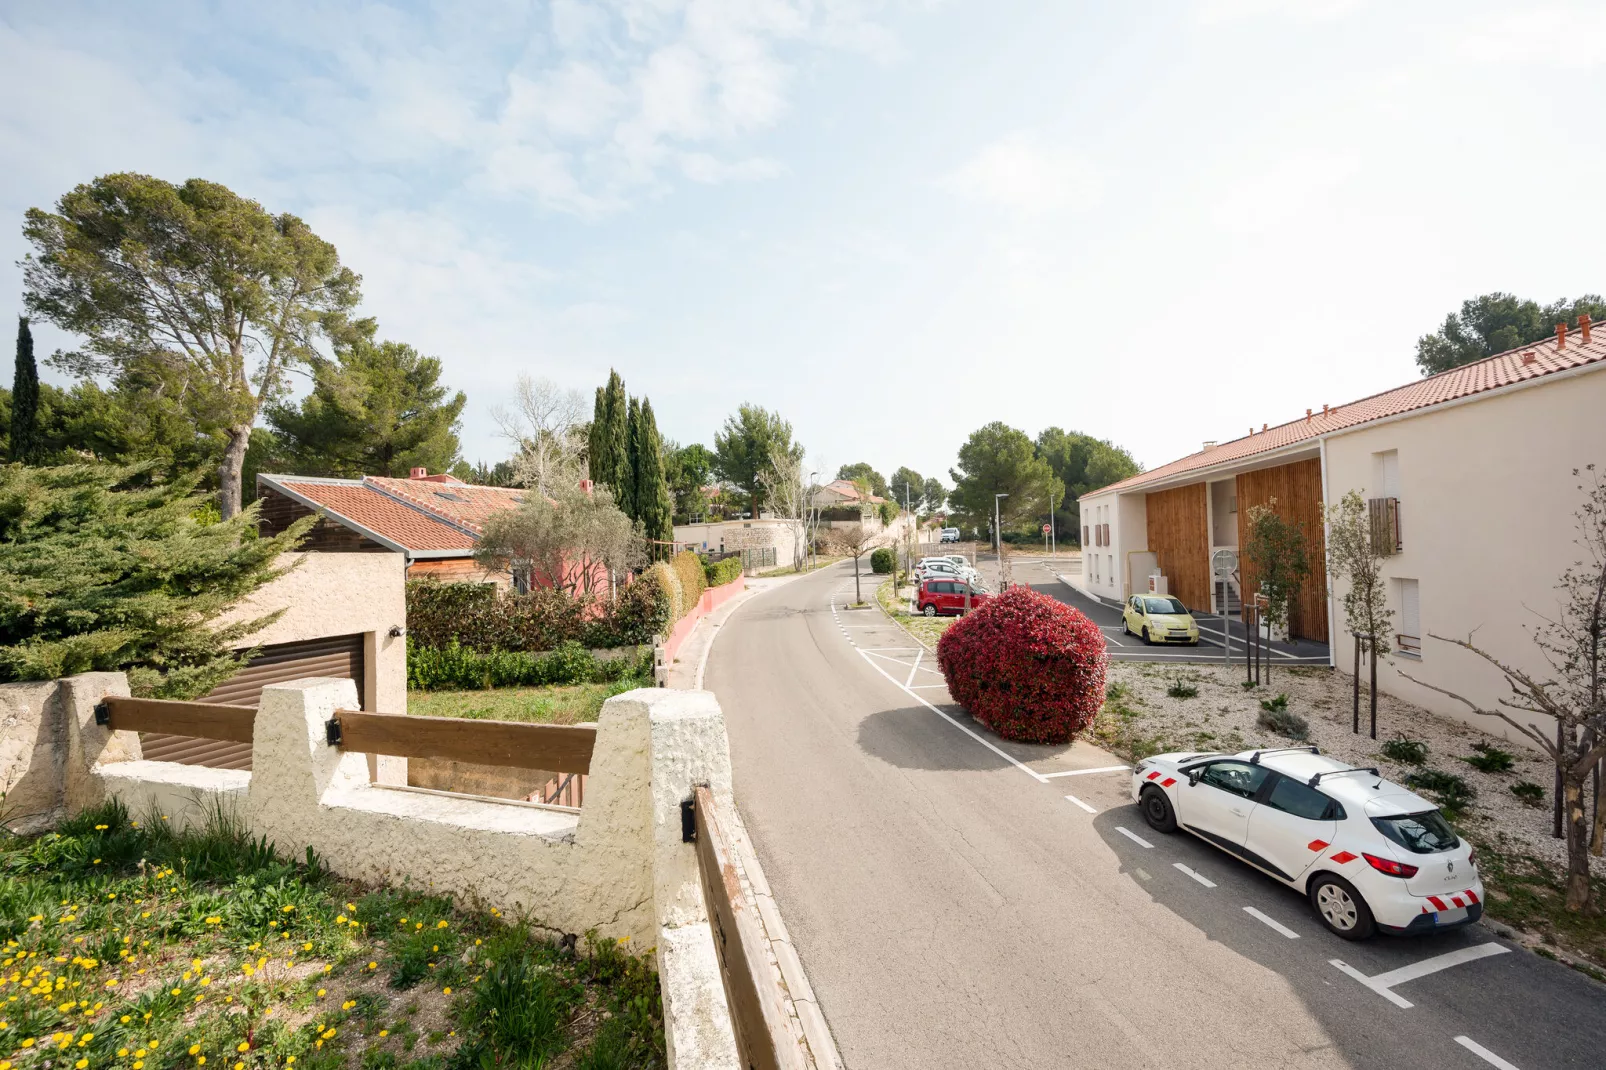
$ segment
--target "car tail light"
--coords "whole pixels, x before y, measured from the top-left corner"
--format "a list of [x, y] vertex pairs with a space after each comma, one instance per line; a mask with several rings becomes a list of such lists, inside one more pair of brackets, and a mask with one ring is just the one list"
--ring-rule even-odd
[[1363, 858], [1376, 870], [1386, 875], [1407, 879], [1415, 876], [1418, 871], [1418, 867], [1363, 852]]
[[1476, 848], [1469, 845], [1469, 851], [1467, 860], [1468, 864], [1476, 868], [1476, 859], [1477, 855]]

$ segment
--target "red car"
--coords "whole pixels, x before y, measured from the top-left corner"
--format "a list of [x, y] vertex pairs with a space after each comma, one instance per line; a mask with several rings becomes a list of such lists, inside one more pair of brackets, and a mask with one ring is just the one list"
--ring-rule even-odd
[[[918, 611], [929, 617], [941, 614], [962, 614], [966, 607], [967, 583], [962, 580], [934, 576], [920, 583], [916, 599]], [[973, 609], [994, 596], [990, 593], [980, 588], [969, 588], [969, 604]]]

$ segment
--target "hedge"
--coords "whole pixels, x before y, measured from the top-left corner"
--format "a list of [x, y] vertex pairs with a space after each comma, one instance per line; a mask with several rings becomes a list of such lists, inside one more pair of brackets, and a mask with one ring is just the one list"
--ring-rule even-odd
[[871, 555], [870, 563], [872, 572], [876, 574], [888, 574], [894, 571], [895, 565], [895, 559], [894, 550], [884, 547], [875, 549]]
[[1090, 725], [1104, 700], [1108, 658], [1104, 639], [1098, 627], [1081, 612], [1021, 584], [989, 600], [954, 623], [938, 642], [938, 660], [951, 695], [977, 719], [1006, 739], [1025, 742], [1064, 744]]
[[577, 642], [567, 641], [548, 653], [503, 650], [486, 652], [472, 650], [454, 642], [444, 648], [421, 647], [409, 638], [407, 650], [407, 684], [410, 690], [476, 690], [503, 687], [556, 685], [618, 680], [632, 676], [651, 676], [651, 650], [635, 657], [598, 659]]
[[434, 580], [414, 580], [406, 584], [407, 628], [410, 639], [419, 647], [443, 650], [455, 642], [465, 649], [482, 653], [552, 651], [568, 641], [586, 648], [607, 648], [648, 644], [668, 629], [670, 606], [668, 592], [648, 575], [618, 589], [613, 599], [580, 597], [549, 589], [537, 589], [527, 594], [501, 593], [494, 585], [478, 583], [445, 583]]
[[707, 587], [721, 586], [739, 579], [743, 573], [742, 561], [739, 555], [725, 558], [717, 562], [704, 562], [704, 570]]
[[682, 616], [691, 611], [698, 603], [707, 583], [702, 562], [699, 556], [694, 552], [687, 550], [675, 555], [670, 563], [680, 582], [684, 607], [682, 612]]

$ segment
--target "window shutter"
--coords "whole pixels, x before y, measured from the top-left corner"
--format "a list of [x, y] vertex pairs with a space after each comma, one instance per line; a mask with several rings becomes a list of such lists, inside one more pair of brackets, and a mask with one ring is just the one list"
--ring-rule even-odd
[[1399, 460], [1397, 451], [1385, 451], [1381, 456], [1381, 478], [1380, 496], [1384, 498], [1391, 498], [1398, 499], [1402, 497], [1400, 483]]
[[1083, 525], [1082, 530], [1082, 544], [1085, 546], [1090, 544], [1090, 525]]

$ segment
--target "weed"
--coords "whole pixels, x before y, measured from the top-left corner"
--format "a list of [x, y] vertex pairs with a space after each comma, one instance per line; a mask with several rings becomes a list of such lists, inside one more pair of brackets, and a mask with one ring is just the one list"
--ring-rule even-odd
[[1545, 789], [1539, 784], [1524, 780], [1511, 785], [1509, 790], [1527, 805], [1536, 807], [1542, 804], [1545, 797]]
[[1384, 742], [1381, 749], [1383, 756], [1398, 763], [1416, 766], [1422, 766], [1426, 760], [1428, 749], [1426, 742], [1402, 736]]
[[1261, 699], [1260, 704], [1262, 710], [1271, 713], [1279, 713], [1288, 710], [1289, 699], [1287, 693], [1279, 693], [1276, 697], [1269, 699]]
[[1460, 776], [1437, 770], [1425, 769], [1410, 774], [1404, 779], [1407, 786], [1427, 793], [1437, 801], [1449, 817], [1458, 817], [1476, 796], [1476, 790]]
[[[1309, 724], [1303, 717], [1286, 709], [1286, 701], [1281, 705], [1269, 704], [1263, 701], [1261, 713], [1257, 715], [1256, 723], [1258, 727], [1290, 739], [1301, 740], [1307, 739], [1309, 734]], [[1278, 696], [1285, 700], [1287, 696]]]
[[1473, 743], [1474, 755], [1461, 759], [1482, 772], [1494, 774], [1508, 772], [1513, 769], [1515, 762], [1514, 755], [1494, 745], [1483, 742]]
[[1166, 693], [1169, 697], [1179, 699], [1188, 699], [1197, 697], [1199, 690], [1193, 678], [1180, 673], [1173, 677]]
[[1257, 683], [1251, 680], [1240, 681], [1241, 688], [1247, 691], [1255, 688], [1259, 686]]

